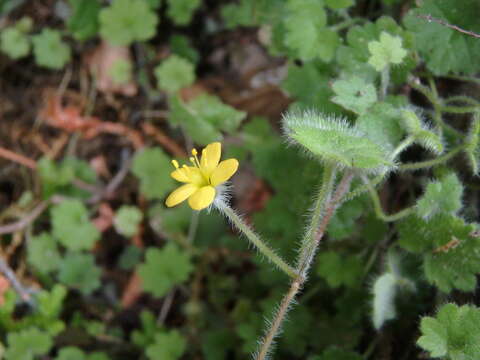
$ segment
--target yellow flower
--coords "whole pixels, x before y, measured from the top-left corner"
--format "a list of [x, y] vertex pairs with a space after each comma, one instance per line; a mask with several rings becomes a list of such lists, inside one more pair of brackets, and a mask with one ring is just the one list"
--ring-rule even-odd
[[176, 160], [172, 160], [175, 169], [171, 174], [172, 178], [178, 181], [186, 184], [181, 186], [172, 192], [166, 200], [166, 206], [171, 207], [176, 205], [187, 199], [191, 208], [195, 210], [200, 210], [209, 206], [214, 200], [217, 192], [216, 187], [225, 182], [237, 171], [239, 163], [236, 159], [229, 159], [220, 162], [221, 152], [221, 144], [217, 142], [208, 145], [203, 149], [200, 162], [197, 156], [197, 151], [193, 148], [190, 160], [194, 166], [183, 165], [181, 168]]

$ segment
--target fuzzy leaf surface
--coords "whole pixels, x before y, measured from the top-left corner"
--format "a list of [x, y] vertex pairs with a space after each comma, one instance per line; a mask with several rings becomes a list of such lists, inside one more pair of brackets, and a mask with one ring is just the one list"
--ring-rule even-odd
[[371, 55], [368, 62], [371, 65], [379, 72], [383, 71], [387, 66], [394, 65], [400, 65], [407, 54], [406, 50], [402, 46], [402, 38], [398, 36], [394, 36], [384, 31], [380, 35], [379, 41], [372, 41], [367, 44]]
[[350, 110], [358, 114], [362, 114], [377, 101], [377, 97], [376, 90], [373, 84], [367, 82], [363, 79], [357, 76], [343, 80], [338, 80], [333, 83], [332, 88], [336, 95], [332, 99], [332, 101], [344, 107], [345, 109]]

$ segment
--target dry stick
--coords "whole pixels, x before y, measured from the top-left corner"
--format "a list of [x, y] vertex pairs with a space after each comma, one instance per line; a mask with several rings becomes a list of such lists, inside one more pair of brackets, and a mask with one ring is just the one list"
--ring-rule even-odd
[[31, 213], [30, 213], [18, 221], [13, 223], [0, 226], [0, 235], [5, 234], [13, 233], [22, 230], [35, 220], [48, 206], [51, 202], [47, 200], [41, 202], [33, 209]]
[[25, 166], [31, 169], [36, 169], [36, 165], [37, 166], [35, 161], [24, 156], [13, 152], [7, 149], [0, 147], [0, 157], [7, 159]]
[[304, 261], [298, 264], [297, 270], [301, 275], [292, 282], [289, 290], [282, 300], [279, 308], [272, 323], [268, 332], [265, 336], [258, 354], [255, 357], [256, 360], [264, 360], [267, 356], [274, 339], [279, 331], [281, 325], [289, 309], [295, 300], [296, 296], [301, 289], [306, 280], [306, 276], [301, 270], [308, 269], [320, 242], [326, 230], [328, 224], [331, 218], [340, 204], [342, 199], [347, 193], [354, 175], [351, 171], [345, 174], [332, 197], [325, 206], [325, 213], [315, 234], [313, 241], [314, 246], [311, 247], [311, 255], [306, 257]]
[[8, 280], [14, 289], [18, 294], [22, 300], [32, 305], [32, 300], [30, 295], [32, 291], [22, 285], [20, 281], [17, 278], [14, 272], [8, 265], [5, 260], [0, 258], [0, 271]]
[[475, 32], [463, 29], [456, 25], [449, 24], [449, 23], [441, 19], [436, 18], [431, 16], [430, 14], [426, 15], [419, 14], [417, 17], [428, 21], [429, 22], [434, 22], [439, 24], [450, 28], [454, 30], [465, 34], [476, 38], [480, 38], [480, 34], [479, 34]]

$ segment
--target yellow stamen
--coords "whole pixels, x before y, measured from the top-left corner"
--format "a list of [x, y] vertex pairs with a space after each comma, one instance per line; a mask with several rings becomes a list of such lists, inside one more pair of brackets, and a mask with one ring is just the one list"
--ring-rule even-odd
[[172, 160], [171, 162], [176, 169], [180, 168], [179, 167], [178, 161], [176, 160]]
[[196, 149], [194, 147], [191, 151], [192, 155], [196, 156], [198, 153]]
[[197, 156], [198, 153], [196, 149], [194, 147], [191, 152], [194, 157], [191, 157], [190, 160], [196, 167], [200, 168], [200, 163]]

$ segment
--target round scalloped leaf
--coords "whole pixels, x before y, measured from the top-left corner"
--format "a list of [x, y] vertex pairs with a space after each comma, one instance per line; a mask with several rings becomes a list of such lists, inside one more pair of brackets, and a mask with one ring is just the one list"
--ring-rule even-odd
[[376, 173], [394, 165], [388, 160], [387, 153], [382, 147], [369, 139], [360, 131], [348, 123], [345, 119], [333, 117], [313, 111], [305, 111], [303, 112], [290, 112], [284, 115], [283, 120], [284, 130], [289, 139], [301, 145], [324, 161], [346, 168], [353, 168], [365, 171], [371, 173]]

